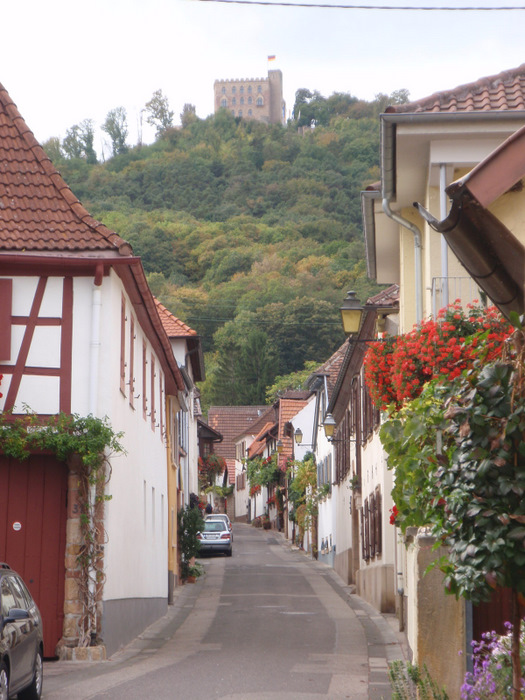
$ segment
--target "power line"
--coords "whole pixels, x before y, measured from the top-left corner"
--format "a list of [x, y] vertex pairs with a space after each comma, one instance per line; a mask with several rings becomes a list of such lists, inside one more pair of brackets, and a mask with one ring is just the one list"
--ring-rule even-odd
[[456, 7], [440, 6], [427, 7], [421, 6], [397, 6], [341, 4], [330, 4], [310, 3], [261, 0], [197, 0], [201, 2], [211, 2], [227, 4], [291, 7], [331, 9], [377, 10], [406, 11], [452, 11], [456, 12], [489, 11], [504, 11], [525, 10], [525, 6], [518, 6], [486, 7], [480, 6], [472, 7], [460, 6]]

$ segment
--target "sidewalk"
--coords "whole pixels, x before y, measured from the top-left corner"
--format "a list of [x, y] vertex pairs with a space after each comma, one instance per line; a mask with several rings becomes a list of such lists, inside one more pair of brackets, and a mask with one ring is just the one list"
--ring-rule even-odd
[[277, 542], [300, 555], [305, 556], [312, 565], [324, 569], [324, 574], [330, 584], [340, 597], [351, 607], [362, 626], [367, 640], [369, 664], [369, 700], [383, 700], [390, 697], [390, 682], [388, 676], [388, 664], [395, 660], [409, 661], [409, 649], [406, 634], [399, 631], [399, 621], [396, 615], [381, 613], [354, 592], [354, 587], [349, 585], [328, 565], [313, 559], [309, 554], [295, 546], [279, 531], [272, 530], [268, 532], [275, 536]]

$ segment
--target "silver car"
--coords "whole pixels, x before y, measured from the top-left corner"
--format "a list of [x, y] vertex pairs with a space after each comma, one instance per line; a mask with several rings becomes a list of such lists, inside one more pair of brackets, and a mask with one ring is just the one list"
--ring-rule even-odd
[[200, 542], [200, 548], [199, 553], [201, 554], [214, 552], [223, 553], [227, 556], [232, 556], [232, 535], [228, 526], [224, 519], [210, 517], [205, 520], [203, 529], [197, 536]]
[[226, 523], [232, 536], [232, 543], [233, 541], [233, 533], [232, 524], [227, 514], [223, 514], [221, 513], [219, 514], [211, 514], [206, 517], [206, 520], [213, 520], [217, 519], [221, 520]]

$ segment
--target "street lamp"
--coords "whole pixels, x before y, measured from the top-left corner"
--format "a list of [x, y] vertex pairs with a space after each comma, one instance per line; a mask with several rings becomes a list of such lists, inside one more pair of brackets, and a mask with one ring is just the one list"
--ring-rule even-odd
[[363, 313], [363, 308], [354, 291], [348, 291], [345, 300], [340, 308], [344, 331], [348, 335], [357, 334], [360, 330]]
[[281, 454], [284, 448], [283, 442], [279, 439], [276, 444], [277, 453], [280, 454]]
[[331, 413], [326, 413], [323, 424], [325, 435], [329, 441], [332, 441], [336, 426], [336, 421]]
[[300, 445], [302, 443], [303, 435], [303, 434], [300, 428], [298, 427], [295, 431], [294, 436], [296, 444]]

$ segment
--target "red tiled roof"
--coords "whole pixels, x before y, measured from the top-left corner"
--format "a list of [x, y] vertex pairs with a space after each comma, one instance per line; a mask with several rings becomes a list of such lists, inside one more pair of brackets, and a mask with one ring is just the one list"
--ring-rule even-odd
[[336, 382], [345, 357], [346, 351], [348, 346], [348, 342], [344, 342], [327, 361], [314, 371], [312, 377], [319, 375], [326, 375], [327, 379], [328, 391], [330, 397]]
[[0, 251], [51, 252], [61, 251], [68, 252], [111, 251], [123, 255], [132, 255], [132, 247], [116, 234], [90, 216], [66, 184], [30, 131], [4, 87], [0, 83]]
[[525, 63], [517, 68], [505, 71], [498, 74], [480, 79], [474, 82], [462, 85], [450, 90], [438, 92], [428, 97], [409, 103], [387, 107], [386, 112], [394, 113], [450, 112], [525, 110]]
[[207, 424], [223, 435], [223, 441], [215, 445], [214, 452], [226, 459], [235, 459], [235, 438], [257, 421], [262, 412], [267, 410], [268, 406], [217, 406], [209, 408]]
[[176, 317], [163, 305], [155, 298], [156, 307], [163, 326], [169, 338], [181, 337], [196, 336], [197, 332]]
[[389, 287], [383, 290], [377, 294], [371, 297], [367, 300], [367, 304], [371, 304], [375, 306], [381, 305], [386, 307], [389, 306], [395, 307], [399, 302], [399, 285], [394, 284]]
[[235, 460], [229, 459], [226, 460], [226, 461], [228, 476], [228, 483], [230, 484], [234, 484], [235, 482]]

